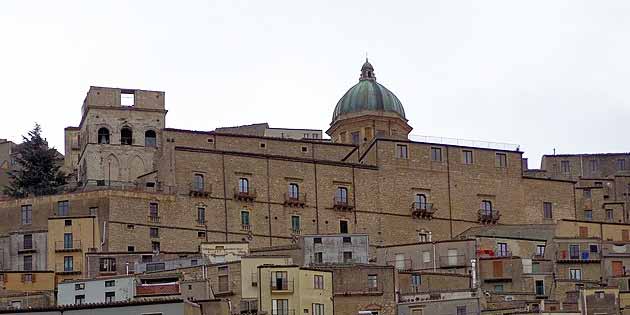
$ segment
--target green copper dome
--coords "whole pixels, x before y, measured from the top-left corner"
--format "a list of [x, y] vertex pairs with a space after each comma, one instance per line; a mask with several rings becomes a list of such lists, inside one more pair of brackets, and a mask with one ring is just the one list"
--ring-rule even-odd
[[361, 76], [359, 82], [348, 90], [338, 102], [333, 113], [333, 123], [342, 115], [364, 111], [379, 111], [396, 113], [404, 119], [406, 119], [404, 109], [399, 99], [390, 91], [382, 85], [376, 82], [374, 74], [374, 69], [370, 63], [366, 60], [361, 70]]

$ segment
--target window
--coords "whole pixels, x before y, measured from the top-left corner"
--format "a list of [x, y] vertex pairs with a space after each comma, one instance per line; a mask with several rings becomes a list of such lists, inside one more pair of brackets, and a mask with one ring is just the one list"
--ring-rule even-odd
[[502, 284], [498, 284], [500, 285], [495, 285], [494, 287], [494, 291], [497, 292], [503, 292], [504, 290], [504, 285]]
[[135, 247], [133, 246], [128, 246], [128, 252], [134, 252], [135, 251]]
[[613, 209], [606, 209], [606, 217], [607, 221], [614, 221], [614, 214]]
[[408, 147], [407, 145], [397, 144], [396, 147], [396, 157], [400, 159], [408, 159]]
[[506, 168], [507, 166], [507, 155], [504, 153], [497, 153], [496, 156], [496, 164], [495, 162], [496, 167], [501, 168]]
[[473, 164], [473, 151], [469, 150], [464, 150], [462, 151], [463, 155], [463, 163], [466, 164]]
[[581, 280], [582, 278], [582, 276], [581, 269], [570, 269], [570, 275], [569, 275], [571, 280]]
[[157, 143], [156, 132], [152, 130], [149, 130], [145, 132], [145, 146], [148, 147], [156, 147], [157, 145]]
[[456, 315], [466, 315], [467, 313], [467, 307], [465, 306], [457, 306], [456, 309]]
[[343, 237], [342, 240], [343, 243], [346, 244], [351, 244], [352, 242], [352, 238], [350, 237]]
[[588, 237], [588, 227], [582, 226], [580, 226], [579, 229], [579, 237]]
[[150, 209], [149, 215], [152, 219], [156, 219], [159, 218], [159, 208], [158, 203], [150, 203], [149, 206], [149, 211]]
[[27, 255], [23, 256], [23, 270], [25, 271], [29, 271], [33, 270], [33, 265], [32, 263], [33, 259], [32, 255]]
[[57, 204], [58, 208], [57, 211], [57, 215], [60, 216], [68, 216], [69, 214], [69, 203], [66, 199], [66, 201], [59, 201]]
[[294, 183], [290, 183], [288, 187], [288, 197], [295, 200], [299, 199], [299, 188], [298, 184]]
[[374, 289], [378, 288], [378, 278], [376, 274], [371, 274], [369, 275], [368, 276], [368, 289]]
[[314, 288], [317, 289], [324, 289], [324, 276], [322, 275], [314, 275]]
[[301, 147], [301, 152], [308, 152], [308, 147], [304, 146]]
[[587, 199], [592, 197], [592, 194], [590, 189], [585, 189], [584, 188], [583, 193], [584, 198], [588, 198]]
[[592, 220], [593, 218], [593, 214], [592, 210], [585, 210], [584, 213], [585, 220]]
[[497, 246], [497, 255], [503, 257], [508, 256], [508, 247], [507, 243], [498, 243]]
[[65, 226], [72, 226], [72, 220], [65, 220], [64, 223]]
[[413, 274], [411, 277], [411, 282], [413, 287], [419, 287], [421, 284], [421, 275], [419, 274]]
[[536, 295], [540, 296], [544, 296], [545, 294], [544, 280], [536, 280], [535, 283], [535, 291]]
[[22, 247], [24, 250], [28, 250], [33, 248], [33, 242], [32, 235], [30, 234], [27, 234], [23, 235], [23, 245]]
[[121, 90], [120, 98], [120, 102], [121, 106], [134, 106], [135, 102], [135, 94], [134, 90]]
[[321, 252], [315, 252], [314, 255], [313, 259], [314, 263], [319, 264], [323, 263], [323, 253]]
[[486, 215], [492, 215], [492, 210], [493, 210], [492, 206], [492, 202], [488, 200], [483, 200], [481, 206], [482, 211], [483, 209], [483, 214]]
[[340, 233], [343, 234], [347, 234], [348, 232], [348, 221], [344, 220], [340, 220], [339, 223], [340, 229]]
[[108, 129], [103, 127], [99, 129], [98, 130], [98, 144], [109, 144], [110, 142], [110, 134]]
[[553, 211], [552, 203], [550, 202], [543, 202], [543, 215], [545, 219], [552, 219], [553, 215]]
[[76, 283], [75, 286], [75, 290], [84, 290], [85, 288], [85, 283]]
[[561, 171], [564, 173], [570, 173], [571, 169], [570, 165], [570, 161], [566, 160], [562, 161], [561, 162]]
[[300, 217], [295, 215], [294, 214], [291, 218], [291, 230], [294, 232], [299, 232], [301, 227], [300, 226]]
[[315, 315], [324, 315], [324, 304], [314, 303], [312, 305], [312, 314]]
[[193, 266], [199, 265], [198, 264], [198, 260], [196, 259], [191, 259], [190, 265]]
[[544, 257], [545, 249], [545, 245], [537, 245], [536, 248], [536, 256], [543, 257]]
[[596, 172], [598, 169], [598, 161], [596, 160], [590, 160], [589, 163], [590, 168], [591, 172]]
[[358, 145], [360, 142], [360, 133], [358, 132], [352, 132], [351, 134], [351, 138], [352, 144]]
[[336, 191], [335, 199], [336, 203], [341, 204], [347, 204], [348, 202], [348, 189], [345, 187], [338, 187]]
[[396, 254], [395, 257], [395, 266], [397, 270], [405, 270], [405, 258], [404, 254]]
[[159, 252], [160, 250], [160, 242], [154, 241], [152, 243], [152, 251], [155, 252]]
[[24, 225], [33, 223], [32, 222], [32, 205], [22, 205], [21, 208], [21, 223]]
[[105, 292], [105, 303], [113, 303], [115, 300], [115, 292]]
[[569, 245], [569, 253], [570, 259], [579, 259], [580, 255], [579, 254], [579, 245], [571, 244], [573, 245]]
[[589, 244], [589, 251], [592, 253], [597, 253], [599, 252], [599, 248], [597, 244]]
[[89, 214], [93, 216], [97, 216], [98, 214], [98, 207], [90, 207], [89, 210]]
[[415, 208], [421, 210], [426, 210], [427, 208], [427, 199], [426, 195], [422, 194], [416, 194], [415, 199]]
[[85, 302], [85, 295], [76, 295], [75, 298], [75, 302], [74, 304], [78, 305], [86, 303]]
[[435, 147], [431, 147], [431, 160], [434, 161], [441, 162], [442, 160], [442, 149], [440, 148]]
[[22, 277], [22, 282], [27, 283], [32, 283], [33, 281], [33, 274], [27, 273], [29, 274], [23, 274]]
[[163, 263], [147, 263], [146, 267], [146, 271], [149, 272], [161, 271], [165, 269], [165, 264]]
[[343, 263], [352, 263], [353, 259], [353, 253], [350, 251], [344, 251], [343, 254]]
[[317, 237], [313, 238], [313, 243], [316, 244], [321, 244], [322, 242], [322, 241], [321, 237]]
[[289, 315], [288, 300], [289, 299], [272, 299], [272, 314], [270, 315]]
[[431, 262], [431, 253], [429, 251], [425, 251], [422, 253], [423, 261], [424, 263], [428, 263]]
[[73, 249], [73, 237], [72, 233], [64, 233], [64, 249]]
[[625, 159], [618, 159], [617, 162], [617, 169], [620, 171], [622, 171], [626, 169], [625, 164]]
[[121, 137], [120, 142], [121, 140], [121, 145], [131, 145], [133, 142], [133, 136], [132, 129], [128, 127], [123, 127], [121, 130]]
[[422, 232], [418, 232], [419, 242], [430, 242], [430, 238], [428, 233]]
[[249, 212], [247, 211], [241, 211], [241, 224], [244, 226], [249, 226], [250, 224], [250, 219]]
[[193, 189], [198, 192], [200, 192], [204, 191], [204, 176], [201, 174], [194, 174], [193, 177]]
[[105, 281], [104, 285], [106, 286], [104, 287], [114, 287], [115, 285], [115, 280], [109, 280]]
[[114, 258], [100, 258], [99, 261], [99, 271], [104, 272], [115, 272], [116, 270], [116, 259]]
[[206, 233], [204, 232], [199, 231], [198, 234], [198, 238], [204, 238], [206, 237]]
[[370, 139], [373, 137], [373, 129], [370, 127], [366, 127], [365, 130], [365, 138], [369, 140]]
[[205, 224], [205, 208], [201, 207], [198, 207], [197, 210], [197, 223], [200, 224]]
[[273, 280], [272, 287], [275, 290], [287, 290], [289, 285], [288, 278], [288, 273], [285, 271], [276, 271], [272, 273]]
[[247, 178], [239, 178], [239, 193], [241, 193], [245, 194], [249, 192], [249, 182]]
[[65, 272], [70, 272], [74, 270], [73, 267], [73, 257], [71, 256], [65, 256], [64, 259], [64, 268], [63, 266]]
[[150, 238], [158, 238], [159, 236], [159, 229], [157, 228], [150, 228], [149, 230]]

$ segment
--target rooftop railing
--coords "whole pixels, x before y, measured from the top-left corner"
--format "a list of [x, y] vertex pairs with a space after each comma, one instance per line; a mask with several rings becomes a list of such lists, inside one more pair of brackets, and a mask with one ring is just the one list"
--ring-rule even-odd
[[493, 142], [477, 140], [442, 137], [435, 136], [417, 135], [409, 135], [409, 139], [413, 141], [422, 142], [441, 144], [448, 145], [455, 145], [460, 146], [481, 148], [488, 149], [494, 149], [512, 151], [520, 151], [520, 145], [511, 143]]

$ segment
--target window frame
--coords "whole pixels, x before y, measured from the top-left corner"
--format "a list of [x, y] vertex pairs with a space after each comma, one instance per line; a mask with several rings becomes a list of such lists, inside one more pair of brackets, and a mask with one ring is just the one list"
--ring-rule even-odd
[[314, 275], [313, 281], [314, 289], [324, 289], [324, 276], [322, 275]]
[[547, 201], [543, 202], [543, 219], [553, 219], [553, 203], [551, 202], [545, 202]]
[[108, 128], [104, 127], [100, 127], [97, 131], [97, 143], [100, 144], [110, 144], [111, 142], [111, 134]]
[[495, 166], [498, 168], [507, 168], [507, 154], [505, 153], [496, 153], [495, 156]]
[[32, 205], [30, 204], [26, 204], [28, 205], [21, 205], [21, 224], [24, 225], [28, 225], [32, 224]]
[[462, 160], [463, 164], [467, 165], [471, 165], [474, 164], [474, 155], [473, 150], [462, 150]]
[[430, 148], [431, 156], [431, 161], [436, 162], [441, 162], [443, 161], [442, 152], [442, 148], [438, 147], [432, 147]]
[[405, 160], [409, 159], [409, 150], [408, 145], [404, 144], [396, 144], [396, 158]]
[[250, 187], [249, 183], [249, 179], [244, 177], [240, 177], [238, 181], [238, 188], [239, 193], [244, 194], [245, 194], [249, 193]]

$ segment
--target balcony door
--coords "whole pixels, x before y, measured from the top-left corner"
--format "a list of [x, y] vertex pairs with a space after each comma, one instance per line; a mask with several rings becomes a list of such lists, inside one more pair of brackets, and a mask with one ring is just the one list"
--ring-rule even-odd
[[272, 302], [272, 315], [289, 315], [288, 304], [288, 299], [273, 299]]
[[277, 271], [279, 272], [275, 272], [275, 282], [274, 282], [276, 290], [286, 290], [288, 286], [288, 276], [287, 272], [283, 271]]

